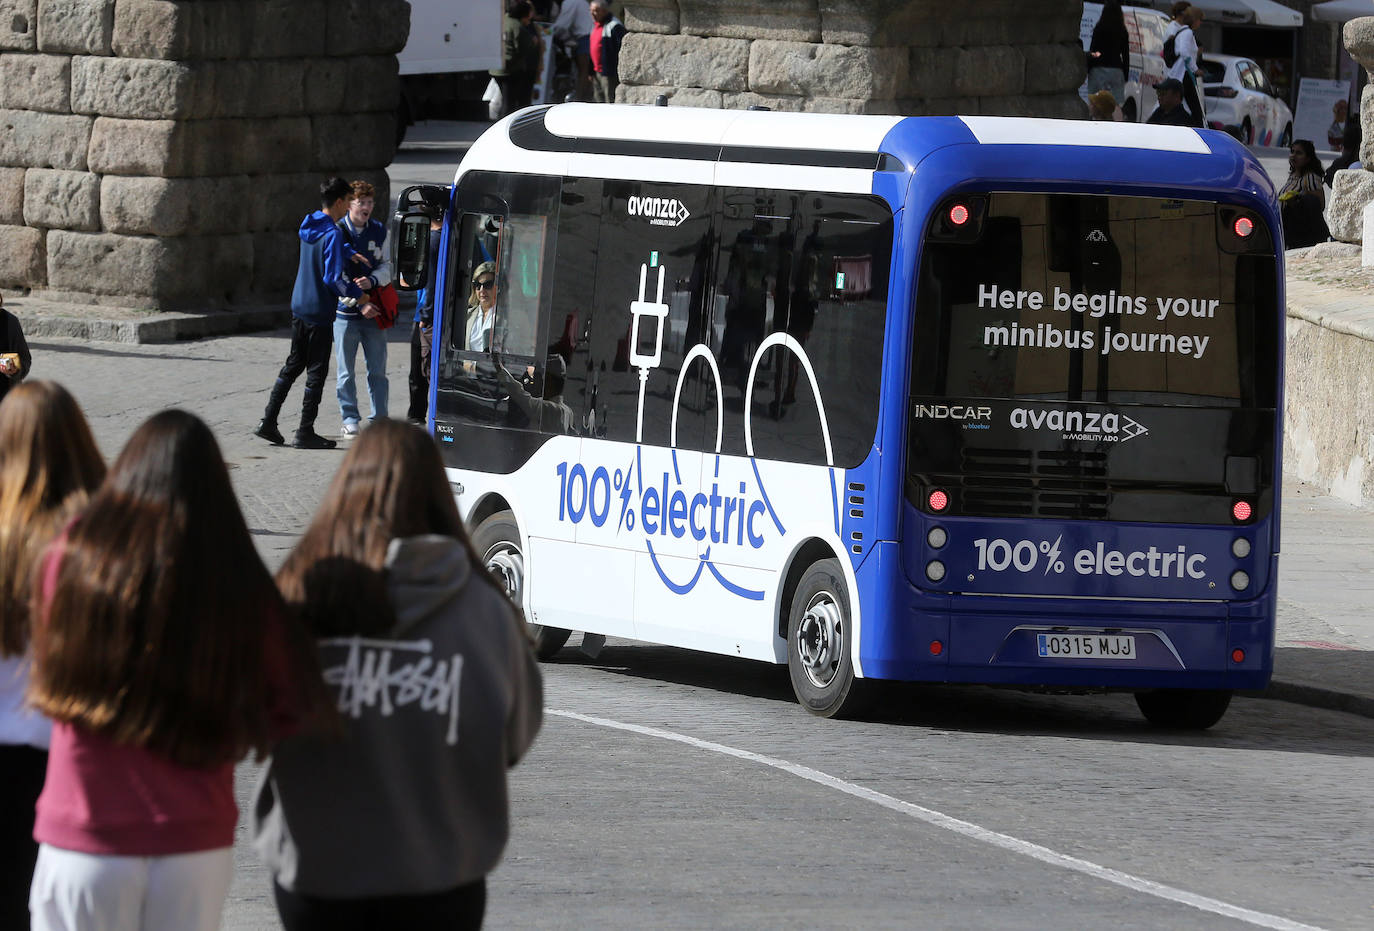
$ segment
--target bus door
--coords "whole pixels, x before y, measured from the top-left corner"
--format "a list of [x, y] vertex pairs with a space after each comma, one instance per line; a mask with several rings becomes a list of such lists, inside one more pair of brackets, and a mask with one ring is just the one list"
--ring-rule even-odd
[[581, 449], [574, 416], [562, 410], [560, 385], [567, 365], [557, 354], [553, 323], [553, 267], [557, 244], [559, 179], [472, 171], [460, 181], [450, 233], [441, 325], [436, 335], [435, 435], [448, 466], [473, 470], [471, 493], [498, 492], [509, 502], [529, 546], [526, 556], [532, 609], [547, 595], [541, 587], [548, 577], [534, 570], [550, 540], [572, 542], [572, 526], [558, 520], [560, 501], [555, 462], [577, 462]]
[[613, 564], [613, 576], [635, 580], [623, 590], [597, 593], [598, 604], [635, 619], [636, 636], [682, 644], [681, 637], [664, 633], [685, 610], [681, 599], [691, 593], [689, 581], [698, 570], [697, 543], [682, 508], [698, 493], [701, 474], [700, 386], [682, 377], [685, 360], [700, 341], [700, 326], [709, 278], [706, 268], [711, 256], [711, 190], [707, 186], [610, 180], [584, 183], [587, 199], [597, 187], [600, 222], [597, 234], [593, 303], [584, 373], [584, 462], [589, 484], [587, 511], [578, 525], [578, 543], [596, 546], [593, 557], [602, 570]]

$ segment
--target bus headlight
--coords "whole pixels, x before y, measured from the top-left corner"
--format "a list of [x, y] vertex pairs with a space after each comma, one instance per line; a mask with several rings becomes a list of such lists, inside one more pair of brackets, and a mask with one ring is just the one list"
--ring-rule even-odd
[[940, 582], [945, 577], [946, 569], [942, 562], [938, 560], [931, 560], [926, 567], [926, 574], [929, 580], [936, 583]]
[[928, 533], [927, 540], [930, 547], [936, 549], [942, 548], [947, 542], [947, 533], [942, 527], [933, 527]]
[[1234, 557], [1240, 559], [1249, 556], [1251, 552], [1251, 545], [1247, 538], [1239, 537], [1233, 541], [1231, 549]]
[[1239, 592], [1243, 591], [1249, 587], [1250, 581], [1248, 574], [1242, 570], [1238, 570], [1230, 576], [1230, 583], [1234, 590]]

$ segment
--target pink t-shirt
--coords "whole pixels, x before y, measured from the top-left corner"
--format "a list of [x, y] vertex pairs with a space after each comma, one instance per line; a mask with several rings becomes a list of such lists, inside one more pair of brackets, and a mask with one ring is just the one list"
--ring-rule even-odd
[[[118, 743], [71, 723], [54, 722], [45, 783], [36, 805], [34, 840], [62, 849], [100, 855], [159, 856], [231, 847], [238, 811], [233, 792], [233, 763], [227, 763], [201, 769], [185, 766], [146, 749]], [[287, 736], [299, 725], [300, 699], [289, 681], [284, 640], [277, 625], [267, 639], [267, 674], [271, 699], [270, 714], [276, 736]], [[51, 602], [61, 558], [65, 533], [46, 553], [42, 581], [44, 602]]]
[[102, 855], [159, 856], [232, 846], [238, 812], [233, 793], [233, 765], [228, 763], [206, 769], [192, 769], [138, 747], [121, 745], [72, 724], [54, 723], [46, 779], [36, 806], [34, 840], [67, 850]]

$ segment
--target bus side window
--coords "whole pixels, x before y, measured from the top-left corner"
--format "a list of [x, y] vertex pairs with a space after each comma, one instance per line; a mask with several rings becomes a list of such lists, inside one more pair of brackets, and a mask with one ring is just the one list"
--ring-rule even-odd
[[[749, 418], [755, 457], [791, 461], [854, 466], [866, 457], [875, 442], [892, 240], [892, 212], [874, 198], [759, 189], [727, 189], [724, 193], [713, 330], [718, 340], [726, 400], [725, 452], [746, 454], [744, 418]], [[832, 447], [828, 455], [824, 444], [827, 433]]]

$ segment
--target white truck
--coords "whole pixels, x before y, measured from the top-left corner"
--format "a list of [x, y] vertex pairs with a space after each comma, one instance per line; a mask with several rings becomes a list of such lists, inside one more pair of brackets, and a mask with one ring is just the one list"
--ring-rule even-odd
[[489, 69], [498, 68], [502, 61], [502, 29], [505, 0], [411, 0], [411, 22], [408, 43], [398, 56], [401, 88], [398, 117], [398, 141], [409, 124], [426, 119], [487, 119], [487, 109], [482, 97], [489, 80]]

